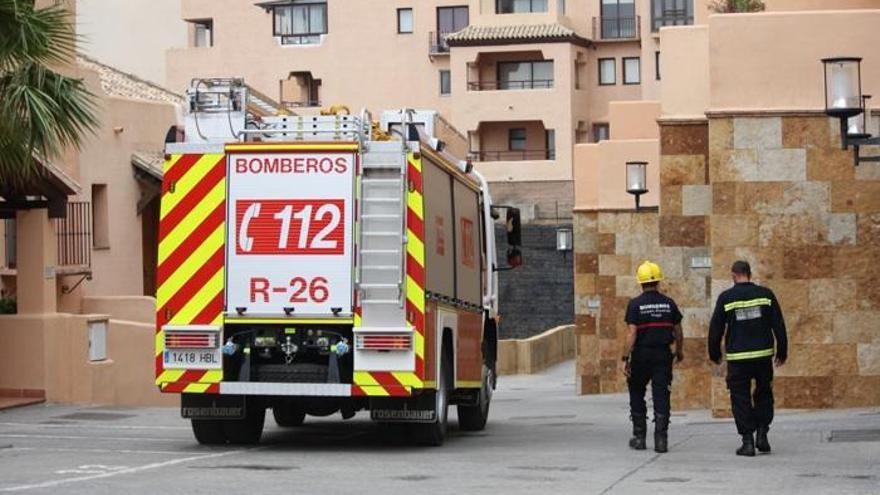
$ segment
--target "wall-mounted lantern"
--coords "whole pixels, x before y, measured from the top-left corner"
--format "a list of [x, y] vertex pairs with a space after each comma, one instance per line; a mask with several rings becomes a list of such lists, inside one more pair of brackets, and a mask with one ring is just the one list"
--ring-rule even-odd
[[852, 145], [854, 149], [854, 162], [857, 167], [860, 162], [880, 162], [880, 157], [860, 157], [860, 146], [867, 145], [880, 145], [880, 138], [871, 136], [867, 130], [869, 108], [867, 102], [871, 95], [862, 95], [861, 88], [860, 66], [862, 58], [858, 57], [836, 57], [822, 59], [824, 70], [825, 98], [825, 114], [840, 119], [841, 139], [842, 149], [846, 150]]
[[559, 227], [556, 231], [556, 250], [565, 253], [573, 249], [573, 232], [571, 228], [567, 227]]
[[626, 163], [626, 189], [627, 193], [634, 195], [635, 199], [636, 211], [639, 211], [640, 205], [640, 196], [648, 192], [647, 185], [647, 179], [646, 172], [647, 162], [641, 161], [631, 161]]

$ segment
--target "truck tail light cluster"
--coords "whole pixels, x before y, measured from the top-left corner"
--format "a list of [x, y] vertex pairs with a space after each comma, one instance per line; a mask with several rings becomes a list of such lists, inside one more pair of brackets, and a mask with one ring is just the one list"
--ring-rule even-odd
[[394, 351], [409, 351], [412, 347], [412, 334], [357, 334], [355, 337], [355, 346], [357, 350]]
[[216, 348], [219, 344], [219, 336], [218, 332], [206, 331], [165, 330], [165, 349], [201, 349]]

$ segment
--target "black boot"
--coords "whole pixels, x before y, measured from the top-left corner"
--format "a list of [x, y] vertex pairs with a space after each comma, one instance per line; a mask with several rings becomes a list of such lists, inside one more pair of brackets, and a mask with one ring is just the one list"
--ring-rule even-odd
[[632, 416], [633, 430], [633, 438], [630, 439], [629, 444], [630, 448], [637, 450], [646, 450], [646, 437], [647, 429], [646, 416]]
[[654, 450], [658, 453], [666, 453], [668, 450], [668, 434], [669, 416], [667, 415], [655, 414]]
[[770, 428], [766, 426], [758, 427], [756, 435], [756, 443], [757, 450], [763, 453], [767, 453], [771, 452], [771, 447], [769, 443], [767, 435]]
[[756, 456], [755, 447], [755, 443], [754, 439], [753, 434], [749, 433], [750, 434], [742, 434], [742, 445], [738, 450], [737, 448], [736, 454], [742, 456]]

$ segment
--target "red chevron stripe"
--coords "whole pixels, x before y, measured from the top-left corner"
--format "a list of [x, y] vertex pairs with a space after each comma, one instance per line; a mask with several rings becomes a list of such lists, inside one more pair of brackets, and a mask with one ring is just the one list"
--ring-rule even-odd
[[164, 195], [170, 188], [170, 184], [179, 180], [203, 155], [198, 154], [185, 154], [180, 157], [170, 169], [164, 173], [161, 193]]
[[186, 282], [157, 312], [157, 317], [160, 321], [160, 326], [167, 323], [166, 312], [166, 308], [174, 312], [184, 307], [189, 300], [223, 267], [225, 251], [222, 245]]
[[159, 231], [159, 237], [160, 243], [184, 219], [225, 176], [225, 161], [222, 157], [193, 188], [187, 192], [184, 198], [169, 212], [161, 219]]
[[221, 225], [225, 218], [225, 202], [221, 202], [201, 223], [177, 248], [172, 254], [168, 256], [158, 268], [157, 273], [157, 283], [160, 287], [175, 272], [209, 235]]
[[204, 393], [211, 394], [219, 394], [220, 390], [220, 383], [210, 384], [209, 386]]
[[199, 382], [203, 376], [207, 373], [207, 370], [186, 370], [182, 376], [176, 382], [181, 382], [194, 383]]
[[222, 313], [224, 306], [224, 292], [221, 290], [201, 312], [195, 317], [191, 323], [195, 325], [200, 324], [205, 324], [205, 325], [213, 323], [217, 316]]
[[404, 386], [389, 372], [373, 371], [369, 373], [380, 385], [387, 389], [389, 387], [397, 387]]
[[424, 232], [424, 224], [423, 219], [419, 218], [412, 209], [407, 208], [407, 226], [418, 239], [424, 242], [425, 237]]
[[420, 171], [413, 165], [412, 161], [408, 161], [408, 170], [409, 182], [412, 184], [415, 191], [421, 193], [422, 191], [422, 175]]
[[178, 381], [179, 382], [171, 382], [167, 383], [165, 387], [160, 390], [164, 393], [182, 393], [184, 389], [190, 383], [186, 382], [182, 382]]
[[424, 288], [425, 282], [425, 270], [418, 262], [413, 256], [407, 255], [406, 263], [407, 273], [419, 286], [419, 287]]
[[359, 386], [353, 384], [351, 390], [352, 397], [353, 396], [365, 396], [367, 395], [365, 391]]
[[155, 377], [157, 378], [161, 375], [164, 370], [164, 365], [163, 354], [160, 353], [155, 356]]

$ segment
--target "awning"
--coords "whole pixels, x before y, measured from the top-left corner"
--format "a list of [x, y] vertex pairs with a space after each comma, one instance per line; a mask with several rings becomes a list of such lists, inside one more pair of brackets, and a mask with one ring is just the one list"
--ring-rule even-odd
[[590, 46], [591, 42], [587, 39], [577, 35], [574, 30], [557, 23], [543, 24], [489, 26], [471, 25], [459, 31], [448, 36], [446, 40], [450, 47], [463, 46], [474, 46], [508, 44], [547, 43], [556, 42], [568, 42], [583, 46]]
[[143, 186], [141, 197], [137, 204], [137, 212], [141, 213], [147, 206], [152, 201], [161, 193], [161, 189], [163, 174], [163, 169], [165, 158], [162, 152], [138, 150], [131, 155], [131, 163], [134, 169], [134, 173], [135, 179]]
[[66, 214], [66, 208], [68, 196], [78, 194], [81, 189], [80, 185], [61, 168], [47, 161], [37, 161], [38, 166], [30, 180], [22, 184], [5, 184], [0, 187], [0, 218], [15, 218], [15, 211], [22, 210], [48, 208], [49, 218], [64, 218]]

